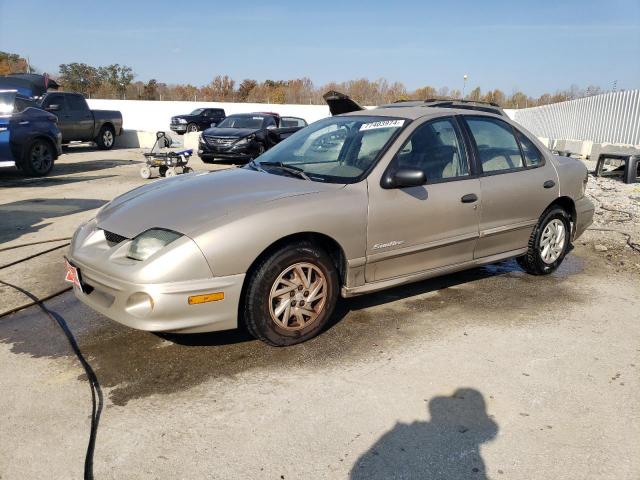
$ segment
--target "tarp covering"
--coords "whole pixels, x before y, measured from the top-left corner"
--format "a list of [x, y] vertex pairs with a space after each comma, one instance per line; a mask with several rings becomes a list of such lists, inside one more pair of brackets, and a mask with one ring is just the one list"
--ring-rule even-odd
[[16, 90], [21, 94], [30, 97], [38, 97], [43, 95], [49, 89], [58, 89], [59, 85], [46, 74], [42, 75], [38, 74], [23, 73], [21, 74], [11, 74], [7, 76], [0, 76], [0, 89], [5, 89]]

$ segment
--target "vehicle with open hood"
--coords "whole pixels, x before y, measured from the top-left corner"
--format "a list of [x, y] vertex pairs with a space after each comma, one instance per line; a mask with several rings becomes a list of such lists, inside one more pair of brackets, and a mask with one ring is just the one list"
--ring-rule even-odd
[[198, 154], [203, 161], [208, 163], [213, 162], [217, 159], [241, 162], [246, 162], [257, 157], [284, 139], [308, 125], [303, 118], [291, 117], [282, 117], [276, 113], [268, 112], [256, 112], [254, 113], [236, 114], [228, 116], [220, 123], [204, 131], [200, 137], [199, 142]]
[[290, 136], [242, 168], [175, 177], [138, 188], [113, 200], [76, 231], [69, 250], [68, 276], [79, 299], [106, 316], [131, 327], [149, 331], [202, 332], [242, 327], [270, 345], [290, 345], [310, 339], [327, 327], [339, 298], [370, 293], [400, 285], [512, 258], [529, 274], [546, 275], [556, 270], [576, 240], [592, 222], [594, 207], [584, 194], [588, 171], [580, 161], [553, 156], [534, 136], [506, 117], [484, 111], [423, 105], [355, 110], [344, 105], [342, 114], [320, 120]]

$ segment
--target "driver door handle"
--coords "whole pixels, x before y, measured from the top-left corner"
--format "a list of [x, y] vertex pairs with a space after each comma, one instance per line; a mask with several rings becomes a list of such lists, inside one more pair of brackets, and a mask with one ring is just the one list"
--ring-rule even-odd
[[478, 199], [477, 195], [473, 193], [469, 193], [471, 194], [467, 194], [461, 197], [461, 202], [464, 203], [473, 203], [477, 201]]

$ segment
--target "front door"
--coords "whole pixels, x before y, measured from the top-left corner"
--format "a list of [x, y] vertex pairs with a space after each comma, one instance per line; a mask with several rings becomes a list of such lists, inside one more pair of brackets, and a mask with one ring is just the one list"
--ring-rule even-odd
[[[42, 107], [46, 110], [50, 111], [58, 117], [58, 126], [62, 135], [62, 142], [67, 143], [76, 138], [76, 131], [75, 126], [72, 120], [70, 111], [66, 102], [64, 95], [55, 93], [47, 95], [43, 103]], [[53, 106], [57, 106], [54, 111], [49, 109]]]
[[452, 116], [428, 121], [418, 125], [388, 167], [388, 172], [403, 168], [419, 169], [425, 171], [427, 185], [417, 187], [384, 189], [378, 183], [369, 185], [369, 211], [367, 241], [367, 260], [365, 276], [367, 282], [384, 280], [471, 261], [479, 233], [479, 206], [481, 193], [479, 179], [471, 175], [470, 165], [457, 122]]

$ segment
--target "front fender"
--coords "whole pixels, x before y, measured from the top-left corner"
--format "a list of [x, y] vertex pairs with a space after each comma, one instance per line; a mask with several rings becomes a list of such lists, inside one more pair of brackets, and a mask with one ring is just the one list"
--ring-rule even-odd
[[218, 223], [192, 237], [204, 254], [215, 276], [221, 276], [245, 273], [256, 258], [270, 246], [282, 238], [299, 233], [319, 233], [334, 239], [341, 247], [345, 254], [347, 261], [365, 257], [368, 201], [365, 181], [334, 190], [292, 196], [272, 201], [229, 217], [222, 217]]

